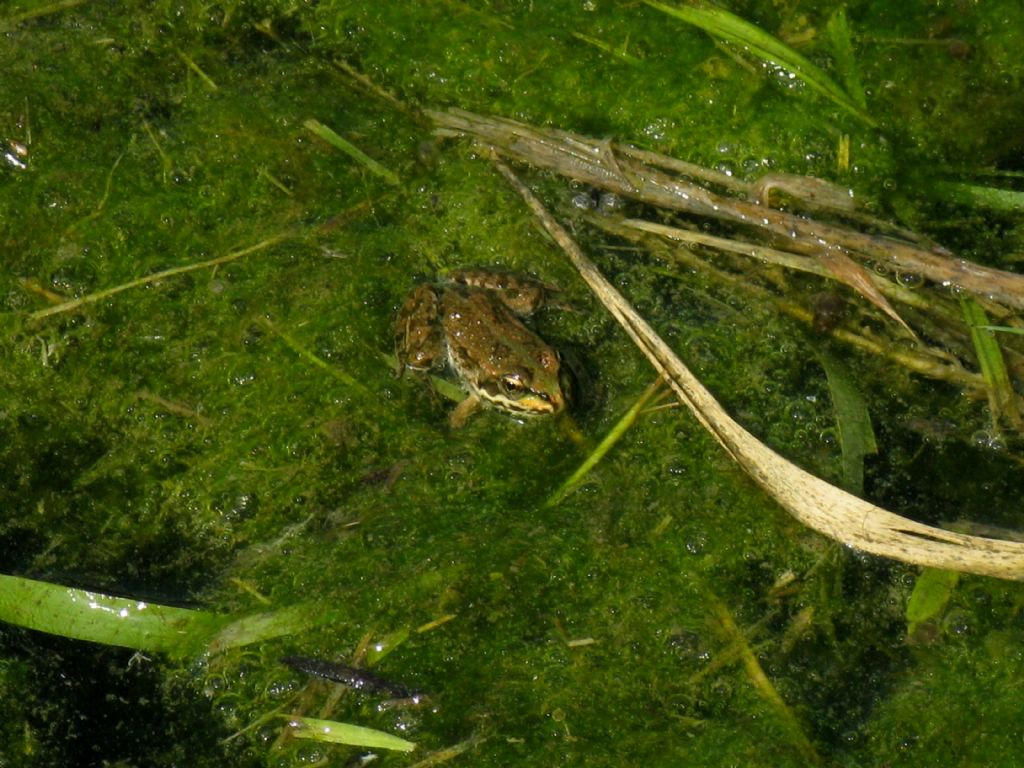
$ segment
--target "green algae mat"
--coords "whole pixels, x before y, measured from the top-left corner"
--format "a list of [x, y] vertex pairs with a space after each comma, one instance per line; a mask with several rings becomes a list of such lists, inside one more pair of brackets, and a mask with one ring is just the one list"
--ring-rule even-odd
[[[806, 529], [762, 490], [673, 398], [477, 144], [438, 128], [431, 111], [459, 110], [594, 139], [576, 151], [613, 163], [612, 144], [681, 161], [667, 171], [735, 195], [803, 218], [832, 217], [877, 239], [1009, 274], [1019, 271], [1024, 238], [1024, 11], [1013, 2], [810, 3], [428, 2], [11, 1], [0, 15], [0, 766], [428, 766], [849, 766], [1008, 765], [1024, 762], [1019, 693], [1024, 667], [1024, 589], [1015, 581], [926, 568], [866, 554]], [[994, 281], [990, 292], [868, 258], [854, 268], [794, 268], [778, 237], [730, 254], [709, 244], [757, 239], [743, 224], [693, 216], [518, 160], [515, 171], [745, 430], [805, 470], [912, 521], [977, 537], [1020, 541], [1023, 298]], [[448, 418], [467, 381], [394, 372], [395, 317], [410, 289], [470, 266], [534, 275], [558, 298], [527, 321], [573, 373], [574, 406], [564, 415], [525, 419], [487, 408], [456, 429]], [[834, 191], [857, 207], [821, 212], [810, 199]], [[881, 284], [902, 325], [858, 281]], [[671, 230], [672, 249], [650, 235]]]

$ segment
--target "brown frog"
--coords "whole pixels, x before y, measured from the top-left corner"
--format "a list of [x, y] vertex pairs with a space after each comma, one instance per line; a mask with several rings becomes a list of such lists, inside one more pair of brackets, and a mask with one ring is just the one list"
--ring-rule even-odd
[[395, 326], [395, 344], [400, 374], [405, 369], [424, 371], [449, 367], [459, 382], [469, 390], [469, 395], [451, 414], [453, 426], [460, 426], [483, 403], [520, 416], [553, 415], [565, 409], [569, 397], [571, 377], [562, 365], [559, 353], [520, 320], [545, 303], [553, 289], [535, 279], [499, 271], [478, 269], [452, 271], [441, 283], [419, 285], [411, 291], [400, 309]]

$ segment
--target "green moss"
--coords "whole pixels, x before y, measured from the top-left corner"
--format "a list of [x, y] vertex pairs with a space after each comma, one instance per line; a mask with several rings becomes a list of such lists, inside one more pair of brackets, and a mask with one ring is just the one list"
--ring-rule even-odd
[[[473, 765], [805, 765], [788, 725], [754, 689], [710, 611], [712, 592], [729, 610], [825, 764], [927, 764], [952, 751], [963, 765], [1012, 760], [1014, 647], [1021, 595], [1017, 586], [965, 578], [923, 647], [908, 645], [903, 610], [914, 583], [911, 570], [844, 552], [796, 524], [757, 490], [687, 414], [666, 409], [644, 416], [577, 491], [551, 510], [541, 506], [654, 376], [475, 149], [434, 139], [423, 121], [377, 97], [334, 65], [341, 60], [409, 105], [452, 105], [600, 136], [612, 136], [751, 178], [768, 169], [817, 175], [850, 185], [883, 214], [891, 206], [926, 230], [987, 247], [973, 256], [995, 263], [1004, 231], [976, 218], [953, 234], [928, 182], [950, 169], [974, 170], [1015, 156], [1022, 44], [1012, 4], [847, 5], [859, 78], [880, 131], [871, 131], [810, 91], [736, 62], [743, 57], [647, 7], [607, 3], [184, 3], [90, 3], [5, 25], [0, 138], [28, 146], [27, 167], [0, 166], [0, 333], [0, 545], [7, 573], [239, 613], [316, 601], [337, 620], [300, 635], [182, 665], [0, 629], [0, 751], [15, 765], [72, 765], [81, 754], [112, 762], [289, 765], [346, 757], [346, 748], [279, 740], [278, 707], [404, 733], [421, 751], [381, 761], [397, 766], [478, 735]], [[414, 377], [395, 379], [387, 363], [394, 312], [409, 287], [455, 266], [496, 264], [533, 272], [563, 287], [572, 310], [542, 312], [537, 325], [580, 358], [586, 393], [573, 430], [559, 423], [520, 424], [490, 411], [452, 432], [444, 404]], [[776, 448], [833, 481], [842, 473], [827, 383], [802, 334], [767, 308], [692, 274], [669, 279], [650, 257], [619, 250], [578, 223], [579, 239], [742, 422]], [[1012, 462], [960, 440], [985, 424], [979, 405], [839, 349], [862, 386], [881, 444], [865, 481], [872, 498], [927, 522], [962, 517], [1019, 528], [1020, 479]], [[330, 692], [278, 663], [288, 652], [344, 660], [361, 644], [406, 629], [409, 635], [376, 670], [432, 695], [429, 707], [383, 710], [372, 697], [351, 694], [321, 713]], [[828, 7], [750, 4], [729, 7], [828, 69]], [[169, 278], [39, 321], [28, 313], [172, 267], [201, 262], [280, 237], [279, 243], [226, 264]], [[401, 179], [397, 189], [302, 127], [310, 118], [325, 124]], [[574, 216], [570, 184], [523, 170], [563, 219]], [[850, 135], [851, 167], [836, 166], [839, 136]], [[601, 40], [638, 61], [613, 56], [572, 33]], [[133, 695], [148, 702], [137, 714], [119, 702]], [[454, 618], [426, 632], [415, 630], [450, 613]]]

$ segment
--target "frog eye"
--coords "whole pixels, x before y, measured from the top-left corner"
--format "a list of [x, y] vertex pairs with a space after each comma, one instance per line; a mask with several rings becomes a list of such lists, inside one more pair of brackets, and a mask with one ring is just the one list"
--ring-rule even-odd
[[500, 379], [500, 385], [503, 392], [506, 396], [517, 399], [525, 393], [529, 384], [527, 375], [525, 371], [515, 371], [504, 374]]

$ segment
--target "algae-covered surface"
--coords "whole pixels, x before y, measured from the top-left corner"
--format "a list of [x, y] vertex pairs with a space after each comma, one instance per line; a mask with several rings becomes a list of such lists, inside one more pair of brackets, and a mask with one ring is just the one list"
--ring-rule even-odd
[[[865, 106], [866, 120], [781, 71], [648, 5], [597, 0], [562, 2], [15, 2], [0, 10], [0, 254], [0, 545], [2, 573], [235, 617], [302, 607], [307, 618], [286, 635], [219, 652], [145, 653], [0, 624], [0, 766], [341, 765], [375, 751], [381, 764], [528, 765], [1006, 765], [1024, 762], [1020, 693], [1024, 662], [1020, 586], [982, 577], [953, 578], [853, 552], [802, 528], [740, 472], [684, 409], [647, 409], [577, 489], [552, 506], [544, 503], [652, 382], [654, 374], [480, 152], [464, 142], [436, 138], [419, 108], [457, 107], [601, 137], [614, 137], [750, 179], [767, 170], [818, 176], [852, 188], [874, 213], [906, 223], [969, 258], [1010, 270], [1020, 253], [1020, 217], [944, 201], [940, 181], [1018, 183], [1023, 153], [1024, 10], [1017, 2], [846, 3], [791, 2], [730, 4], [729, 10], [806, 55]], [[835, 483], [844, 477], [829, 377], [841, 369], [870, 412], [879, 451], [866, 461], [864, 495], [922, 522], [1023, 527], [1016, 435], [995, 433], [985, 402], [826, 340], [690, 270], [677, 270], [577, 223], [572, 226], [584, 247], [745, 426], [788, 457]], [[534, 323], [578, 367], [581, 395], [571, 418], [520, 422], [491, 410], [452, 430], [448, 402], [417, 377], [396, 378], [390, 360], [395, 311], [413, 284], [467, 264], [527, 271], [561, 287], [565, 308], [542, 311]], [[280, 662], [290, 654], [348, 663], [428, 695], [419, 705], [312, 679]], [[397, 734], [417, 744], [412, 754], [329, 744], [289, 732], [287, 714], [335, 720]], [[556, 215], [572, 224], [584, 188], [519, 166]], [[360, 152], [343, 152], [309, 128], [322, 123]]]

